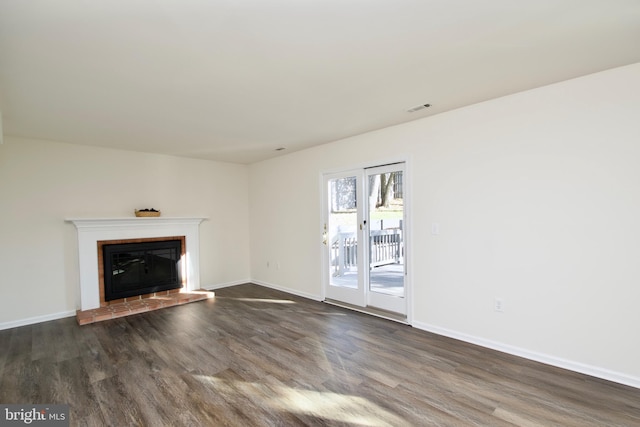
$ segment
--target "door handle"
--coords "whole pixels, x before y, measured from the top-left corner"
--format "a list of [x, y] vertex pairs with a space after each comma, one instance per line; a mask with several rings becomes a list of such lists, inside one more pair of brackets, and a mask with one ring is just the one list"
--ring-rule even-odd
[[328, 225], [324, 224], [324, 232], [322, 234], [322, 242], [326, 247], [328, 239], [327, 230], [327, 226]]

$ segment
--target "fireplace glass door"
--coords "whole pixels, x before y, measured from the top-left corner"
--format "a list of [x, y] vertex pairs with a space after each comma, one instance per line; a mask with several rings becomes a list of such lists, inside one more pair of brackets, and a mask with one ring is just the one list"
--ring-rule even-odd
[[136, 243], [110, 244], [103, 245], [104, 274], [105, 302], [106, 301], [180, 288], [182, 285], [180, 264], [182, 249], [180, 240], [159, 241]]

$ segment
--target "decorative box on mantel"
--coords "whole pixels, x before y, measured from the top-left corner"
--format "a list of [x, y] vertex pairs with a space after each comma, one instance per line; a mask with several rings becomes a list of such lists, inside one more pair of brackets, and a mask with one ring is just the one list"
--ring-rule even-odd
[[186, 284], [184, 291], [188, 292], [200, 289], [199, 264], [199, 225], [206, 217], [182, 217], [178, 218], [164, 217], [138, 218], [67, 218], [66, 222], [72, 222], [77, 229], [78, 239], [80, 286], [80, 310], [88, 310], [100, 307], [100, 291], [98, 257], [98, 241], [156, 238], [172, 236], [185, 236], [186, 258], [185, 266]]

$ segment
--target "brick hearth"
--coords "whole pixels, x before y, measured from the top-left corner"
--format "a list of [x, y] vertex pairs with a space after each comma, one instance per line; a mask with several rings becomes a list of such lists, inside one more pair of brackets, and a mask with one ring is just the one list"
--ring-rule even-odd
[[149, 295], [127, 298], [116, 303], [111, 303], [107, 306], [88, 310], [78, 310], [76, 314], [77, 321], [79, 325], [83, 325], [145, 312], [184, 304], [212, 298], [215, 296], [214, 292], [203, 290], [186, 292], [165, 291], [156, 293]]

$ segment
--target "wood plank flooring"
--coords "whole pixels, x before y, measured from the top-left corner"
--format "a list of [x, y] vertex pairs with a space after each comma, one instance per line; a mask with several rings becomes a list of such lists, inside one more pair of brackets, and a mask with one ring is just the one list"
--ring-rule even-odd
[[216, 290], [215, 299], [83, 326], [71, 318], [0, 331], [0, 403], [70, 403], [71, 426], [164, 426], [514, 426], [640, 426], [640, 390], [529, 361], [421, 331], [411, 327], [250, 284]]

